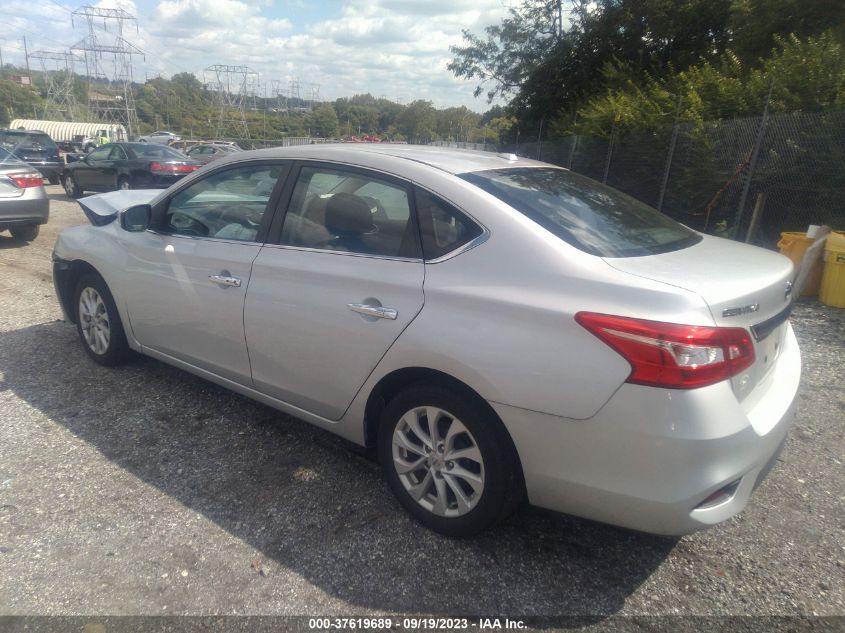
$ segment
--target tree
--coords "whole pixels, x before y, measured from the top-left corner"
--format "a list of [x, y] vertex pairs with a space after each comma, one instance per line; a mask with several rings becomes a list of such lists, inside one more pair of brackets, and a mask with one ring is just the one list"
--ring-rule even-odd
[[[13, 118], [39, 118], [44, 109], [44, 101], [33, 87], [20, 85], [8, 80], [0, 80], [0, 124], [7, 125]], [[10, 67], [6, 65], [7, 71]]]
[[338, 136], [339, 124], [337, 115], [334, 108], [331, 104], [326, 103], [318, 106], [309, 115], [308, 120], [311, 130], [311, 135], [326, 138], [332, 138]]
[[451, 46], [450, 51], [456, 56], [446, 67], [458, 77], [480, 80], [473, 94], [477, 97], [485, 90], [485, 84], [491, 84], [486, 95], [489, 102], [498, 96], [507, 96], [517, 91], [550, 51], [564, 36], [562, 12], [563, 0], [525, 0], [520, 6], [509, 10], [509, 16], [499, 25], [485, 27], [485, 37], [479, 37], [466, 30], [462, 31], [466, 46]]
[[399, 132], [413, 143], [427, 143], [435, 138], [436, 112], [431, 102], [423, 100], [416, 100], [406, 106], [397, 119], [397, 127]]

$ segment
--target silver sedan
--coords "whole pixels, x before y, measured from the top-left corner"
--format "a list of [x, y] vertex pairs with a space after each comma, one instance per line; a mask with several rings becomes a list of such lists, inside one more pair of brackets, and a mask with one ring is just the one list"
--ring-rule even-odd
[[0, 231], [9, 230], [14, 239], [26, 242], [34, 240], [39, 235], [40, 225], [47, 223], [49, 216], [49, 201], [44, 188], [44, 177], [40, 172], [28, 164], [17, 159], [0, 147]]
[[680, 535], [721, 522], [741, 511], [774, 461], [790, 427], [800, 372], [799, 350], [789, 320], [792, 264], [776, 253], [697, 233], [624, 194], [561, 168], [513, 156], [400, 145], [322, 145], [238, 153], [190, 175], [167, 190], [113, 192], [79, 200], [91, 224], [63, 230], [55, 247], [54, 277], [59, 300], [90, 358], [106, 366], [123, 362], [132, 350], [162, 360], [375, 450], [400, 504], [423, 524], [448, 535], [471, 535], [491, 525], [523, 502], [649, 532]]

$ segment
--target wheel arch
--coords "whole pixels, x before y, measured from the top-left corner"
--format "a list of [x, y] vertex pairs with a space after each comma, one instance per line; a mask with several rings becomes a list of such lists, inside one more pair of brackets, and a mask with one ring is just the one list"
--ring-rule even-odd
[[440, 385], [459, 393], [463, 397], [473, 402], [483, 410], [485, 419], [491, 420], [501, 438], [506, 442], [514, 460], [523, 486], [524, 480], [521, 461], [514, 442], [504, 424], [490, 404], [474, 389], [462, 381], [447, 373], [426, 367], [408, 367], [392, 371], [381, 378], [372, 389], [365, 404], [364, 427], [365, 446], [369, 449], [374, 449], [377, 445], [378, 432], [383, 409], [392, 398], [404, 389], [414, 384], [420, 383]]
[[73, 299], [74, 291], [79, 280], [84, 275], [90, 273], [96, 275], [105, 281], [103, 277], [95, 267], [89, 263], [83, 260], [75, 260], [68, 262], [62, 262], [64, 268], [57, 268], [55, 276], [57, 293], [63, 310], [66, 316], [71, 323], [76, 323], [76, 312]]

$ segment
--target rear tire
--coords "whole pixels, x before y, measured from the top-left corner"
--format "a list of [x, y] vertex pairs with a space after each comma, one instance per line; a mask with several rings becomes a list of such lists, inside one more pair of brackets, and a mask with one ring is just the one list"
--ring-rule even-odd
[[36, 239], [40, 231], [40, 226], [37, 224], [27, 224], [14, 226], [9, 228], [11, 234], [14, 239], [25, 242], [30, 242]]
[[87, 274], [80, 277], [74, 292], [74, 306], [77, 330], [85, 352], [97, 363], [106, 366], [114, 366], [125, 362], [129, 356], [130, 350], [115, 302], [104, 280], [97, 274]]
[[48, 176], [48, 181], [50, 185], [54, 185], [59, 184], [60, 180], [58, 175], [53, 174]]
[[520, 501], [522, 489], [518, 463], [509, 438], [499, 419], [479, 403], [442, 386], [422, 383], [406, 388], [388, 403], [382, 415], [378, 439], [379, 457], [391, 488], [404, 508], [423, 525], [444, 535], [456, 537], [472, 536], [488, 528], [511, 513]]
[[73, 199], [81, 197], [84, 191], [76, 184], [75, 180], [71, 174], [67, 174], [63, 177], [63, 181], [62, 183], [65, 190], [67, 196]]
[[124, 176], [119, 179], [117, 185], [119, 190], [131, 190], [132, 188], [131, 182], [129, 178]]

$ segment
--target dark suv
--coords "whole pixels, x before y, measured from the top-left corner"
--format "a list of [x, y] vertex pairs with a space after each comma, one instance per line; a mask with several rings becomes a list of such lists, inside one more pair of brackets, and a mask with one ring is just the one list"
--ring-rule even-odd
[[13, 156], [37, 169], [51, 184], [58, 184], [60, 175], [65, 166], [59, 155], [59, 148], [49, 135], [43, 132], [17, 129], [2, 129], [0, 133], [0, 146], [10, 152]]

